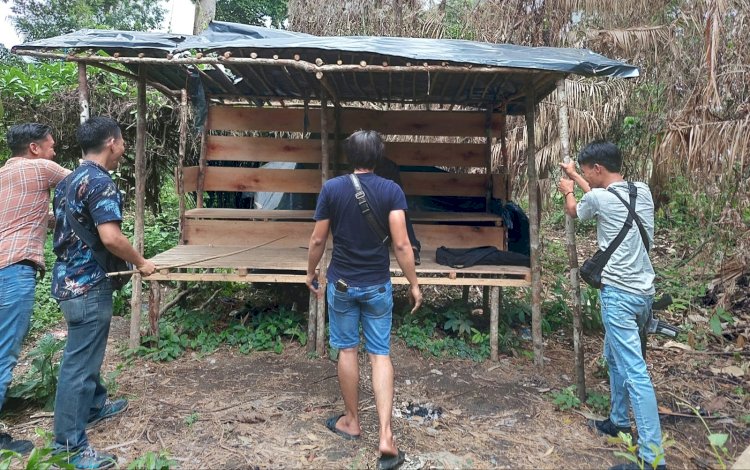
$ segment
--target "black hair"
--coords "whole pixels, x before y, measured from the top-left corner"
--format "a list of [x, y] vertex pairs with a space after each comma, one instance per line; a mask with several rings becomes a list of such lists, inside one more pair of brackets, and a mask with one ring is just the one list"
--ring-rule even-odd
[[80, 125], [76, 133], [77, 140], [84, 154], [101, 152], [109, 139], [112, 138], [116, 139], [122, 136], [119, 124], [113, 119], [108, 117], [98, 116], [90, 118]]
[[377, 168], [385, 156], [384, 145], [382, 137], [377, 131], [369, 130], [360, 130], [355, 132], [345, 140], [345, 151], [349, 162], [353, 169], [366, 169], [371, 170]]
[[578, 156], [578, 165], [591, 165], [598, 164], [604, 167], [610, 172], [617, 173], [621, 172], [622, 162], [622, 156], [618, 147], [610, 141], [598, 140], [590, 143], [581, 150]]
[[16, 125], [10, 127], [7, 132], [7, 144], [11, 151], [12, 156], [18, 156], [23, 154], [27, 151], [28, 147], [31, 143], [43, 141], [47, 136], [52, 134], [52, 128], [48, 125], [37, 123], [25, 123]]

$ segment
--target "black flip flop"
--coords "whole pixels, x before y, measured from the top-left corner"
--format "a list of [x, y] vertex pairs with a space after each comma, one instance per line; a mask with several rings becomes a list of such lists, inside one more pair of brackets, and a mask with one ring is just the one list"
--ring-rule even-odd
[[344, 413], [339, 415], [335, 415], [328, 418], [325, 423], [326, 427], [331, 431], [343, 438], [347, 440], [356, 440], [360, 438], [360, 435], [354, 435], [338, 429], [336, 428], [336, 424], [340, 418], [344, 416]]
[[405, 461], [405, 452], [399, 450], [397, 455], [382, 455], [378, 459], [377, 466], [378, 470], [391, 470], [396, 469], [402, 465]]

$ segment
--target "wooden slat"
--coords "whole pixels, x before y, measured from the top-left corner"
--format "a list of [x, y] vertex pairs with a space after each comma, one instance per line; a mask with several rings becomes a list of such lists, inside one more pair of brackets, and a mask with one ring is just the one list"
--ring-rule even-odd
[[226, 136], [209, 136], [207, 144], [207, 156], [209, 160], [220, 161], [286, 162], [309, 163], [321, 163], [321, 144], [319, 139], [283, 139], [252, 137]]
[[415, 224], [414, 229], [416, 235], [423, 247], [425, 251], [433, 250], [440, 246], [444, 246], [452, 248], [466, 248], [480, 246], [495, 246], [502, 250], [505, 250], [505, 228], [488, 226], [486, 227], [480, 227], [460, 225], [437, 225]]
[[[204, 208], [200, 209], [193, 209], [186, 211], [185, 217], [191, 219], [212, 219], [245, 220], [312, 220], [314, 211], [310, 210], [261, 210], [251, 209]], [[462, 222], [464, 223], [481, 222], [502, 223], [502, 217], [496, 214], [480, 212], [440, 212], [410, 211], [409, 216], [413, 223]]]
[[486, 189], [486, 175], [482, 174], [431, 173], [429, 172], [401, 172], [401, 178], [404, 190], [407, 195], [418, 196], [428, 195], [435, 196], [463, 196], [484, 197]]
[[[394, 135], [414, 135], [480, 137], [485, 137], [485, 113], [469, 111], [423, 111], [393, 110], [384, 111], [349, 108], [342, 108], [340, 123], [342, 133], [350, 133], [360, 129], [373, 129], [385, 134]], [[267, 108], [228, 106], [209, 106], [208, 125], [209, 130], [320, 132], [320, 112], [316, 109], [310, 109], [307, 115], [307, 128], [305, 124], [305, 116], [304, 109], [285, 108]], [[500, 114], [493, 117], [492, 126], [493, 133], [498, 133], [500, 129]], [[330, 120], [334, 121], [333, 109], [330, 109]]]
[[186, 223], [184, 236], [185, 244], [194, 245], [239, 246], [264, 243], [284, 235], [287, 237], [268, 246], [276, 248], [291, 248], [307, 247], [315, 222], [279, 222], [236, 220], [200, 220], [186, 219]]
[[[283, 139], [256, 137], [224, 136], [209, 136], [207, 140], [207, 160], [220, 161], [285, 162], [308, 163], [321, 163], [321, 142], [316, 139]], [[387, 157], [400, 165], [462, 167], [483, 167], [483, 144], [438, 143], [422, 142], [386, 142], [385, 147]]]
[[[293, 170], [248, 168], [218, 167], [207, 167], [203, 186], [205, 191], [256, 191], [310, 193], [318, 193], [321, 187], [320, 170], [309, 170], [297, 169]], [[184, 171], [184, 179], [185, 191], [195, 191], [197, 183], [198, 167], [187, 167]]]

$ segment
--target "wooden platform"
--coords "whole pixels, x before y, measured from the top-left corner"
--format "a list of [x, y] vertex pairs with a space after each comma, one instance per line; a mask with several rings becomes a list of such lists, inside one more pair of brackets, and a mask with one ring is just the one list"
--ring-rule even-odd
[[[290, 246], [282, 240], [250, 250], [248, 246], [181, 245], [159, 254], [151, 259], [159, 269], [156, 273], [143, 279], [151, 281], [204, 281], [304, 283], [307, 266], [307, 246]], [[530, 285], [530, 271], [529, 267], [503, 266], [474, 266], [469, 268], [457, 269], [438, 264], [435, 260], [435, 247], [425, 247], [421, 253], [422, 264], [416, 268], [420, 284], [427, 285], [459, 285], [506, 286], [522, 287]], [[395, 259], [392, 254], [391, 259], [392, 283], [397, 284], [407, 284]]]

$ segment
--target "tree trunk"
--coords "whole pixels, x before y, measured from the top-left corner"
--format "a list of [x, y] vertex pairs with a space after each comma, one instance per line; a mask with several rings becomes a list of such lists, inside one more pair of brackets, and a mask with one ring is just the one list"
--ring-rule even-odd
[[216, 0], [197, 0], [195, 4], [195, 11], [193, 33], [193, 35], [199, 35], [206, 29], [211, 21], [215, 19], [216, 11]]

